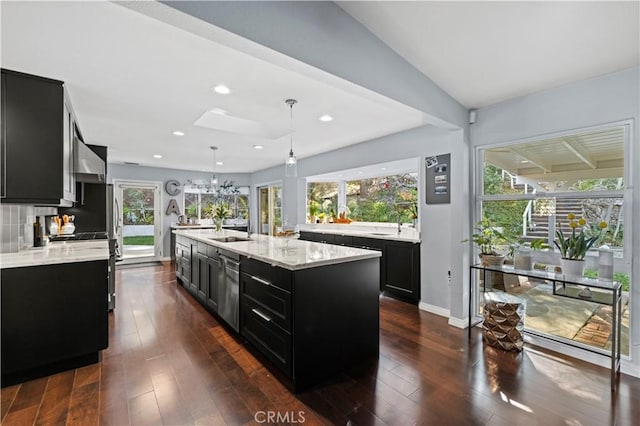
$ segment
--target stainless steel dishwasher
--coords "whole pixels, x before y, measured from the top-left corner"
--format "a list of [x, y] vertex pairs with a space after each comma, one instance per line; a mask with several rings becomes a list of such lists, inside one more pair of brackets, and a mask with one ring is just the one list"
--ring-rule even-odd
[[238, 254], [224, 250], [219, 249], [219, 256], [221, 263], [221, 278], [218, 289], [218, 315], [230, 326], [235, 330], [239, 332], [239, 272], [240, 266]]

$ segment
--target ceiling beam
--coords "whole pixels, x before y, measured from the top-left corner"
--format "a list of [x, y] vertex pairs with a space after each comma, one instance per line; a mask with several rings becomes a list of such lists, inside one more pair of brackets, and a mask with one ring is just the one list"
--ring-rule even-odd
[[528, 153], [521, 149], [512, 147], [513, 148], [509, 148], [510, 151], [518, 155], [529, 162], [532, 165], [541, 169], [546, 173], [551, 172], [551, 166], [547, 164], [547, 162], [540, 157], [539, 157], [534, 154]]
[[581, 161], [587, 165], [592, 169], [596, 169], [597, 167], [596, 163], [586, 151], [584, 147], [580, 144], [576, 138], [572, 137], [565, 137], [561, 139], [564, 146], [577, 157]]

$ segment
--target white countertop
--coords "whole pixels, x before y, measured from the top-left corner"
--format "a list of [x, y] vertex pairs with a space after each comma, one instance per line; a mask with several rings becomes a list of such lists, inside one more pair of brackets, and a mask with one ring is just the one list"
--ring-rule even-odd
[[419, 233], [414, 229], [403, 226], [400, 233], [397, 232], [397, 226], [389, 227], [369, 227], [349, 224], [329, 224], [311, 225], [308, 224], [304, 225], [299, 225], [299, 230], [305, 232], [309, 232], [341, 235], [390, 240], [414, 243], [420, 243]]
[[246, 232], [226, 230], [217, 231], [205, 229], [199, 230], [182, 230], [172, 231], [177, 234], [224, 249], [277, 266], [292, 270], [296, 270], [372, 258], [381, 257], [381, 252], [348, 247], [303, 241], [292, 238], [273, 237], [253, 234], [250, 241], [242, 241], [227, 243], [213, 240], [211, 237], [233, 236], [246, 238]]
[[35, 266], [66, 263], [81, 262], [99, 260], [107, 260], [109, 257], [109, 249], [108, 240], [91, 240], [87, 241], [53, 242], [43, 247], [29, 249], [15, 253], [4, 253], [0, 254], [0, 269]]
[[[170, 224], [171, 229], [212, 229], [217, 226], [214, 224], [192, 224], [182, 225], [175, 223]], [[223, 224], [222, 226], [223, 228], [230, 227], [245, 227], [248, 225], [245, 223], [243, 224]]]

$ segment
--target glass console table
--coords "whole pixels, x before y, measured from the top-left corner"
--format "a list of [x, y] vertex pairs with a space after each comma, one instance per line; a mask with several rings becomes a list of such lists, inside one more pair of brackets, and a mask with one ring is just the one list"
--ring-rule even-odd
[[[482, 322], [482, 319], [474, 322], [472, 305], [478, 306], [480, 291], [484, 294], [487, 290], [487, 273], [501, 273], [505, 275], [514, 275], [538, 280], [542, 280], [551, 284], [552, 295], [601, 304], [611, 306], [612, 310], [611, 323], [611, 348], [610, 352], [556, 336], [544, 334], [539, 334], [532, 330], [527, 330], [525, 320], [525, 333], [538, 336], [606, 356], [611, 358], [611, 390], [615, 392], [616, 380], [617, 376], [620, 371], [621, 345], [622, 295], [621, 283], [601, 281], [596, 278], [590, 278], [579, 276], [573, 276], [541, 270], [521, 270], [509, 265], [488, 265], [476, 264], [470, 266], [469, 277], [470, 281], [469, 304], [469, 322], [468, 337], [471, 338], [471, 328]], [[474, 270], [476, 277], [482, 277], [482, 285], [474, 285]], [[583, 291], [586, 287], [591, 291], [590, 297], [586, 297]]]

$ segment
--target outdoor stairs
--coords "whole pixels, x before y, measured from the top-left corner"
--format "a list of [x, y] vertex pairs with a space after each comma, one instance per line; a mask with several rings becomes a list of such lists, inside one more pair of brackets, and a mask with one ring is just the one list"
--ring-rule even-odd
[[[564, 234], [571, 233], [572, 230], [569, 226], [569, 222], [567, 215], [571, 213], [577, 218], [583, 217], [584, 213], [580, 201], [568, 199], [556, 199], [556, 214], [555, 218], [556, 226], [556, 230], [560, 229]], [[532, 214], [532, 223], [524, 240], [529, 242], [538, 239], [542, 239], [546, 241], [548, 237], [549, 227], [548, 225], [549, 217], [545, 215], [535, 214]]]

